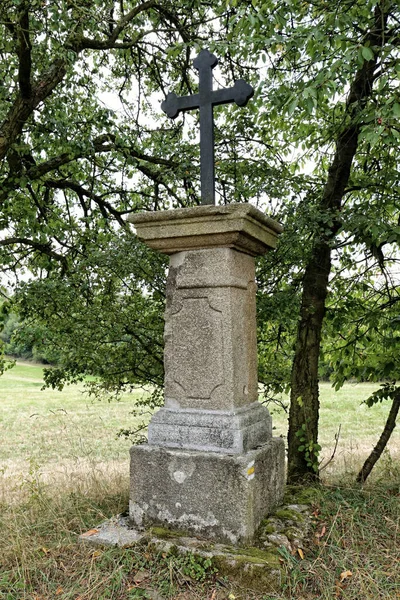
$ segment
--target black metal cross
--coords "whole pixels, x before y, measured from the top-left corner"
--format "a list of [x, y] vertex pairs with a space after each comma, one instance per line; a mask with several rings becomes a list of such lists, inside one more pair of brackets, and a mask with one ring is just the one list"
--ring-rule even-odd
[[243, 80], [237, 80], [233, 87], [212, 91], [212, 69], [218, 64], [218, 59], [207, 50], [202, 50], [192, 64], [199, 71], [199, 94], [179, 97], [174, 93], [169, 93], [161, 105], [162, 110], [171, 118], [176, 118], [180, 112], [184, 112], [200, 107], [200, 157], [201, 179], [201, 204], [215, 204], [214, 135], [213, 106], [234, 102], [239, 106], [245, 106], [254, 93], [253, 88]]

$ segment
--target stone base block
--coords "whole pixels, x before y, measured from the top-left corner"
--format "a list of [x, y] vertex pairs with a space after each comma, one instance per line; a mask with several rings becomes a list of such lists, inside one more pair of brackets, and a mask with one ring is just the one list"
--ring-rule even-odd
[[283, 439], [273, 438], [263, 446], [244, 454], [232, 455], [210, 452], [188, 451], [148, 445], [131, 447], [131, 480], [129, 514], [132, 525], [138, 528], [144, 528], [155, 525], [178, 530], [233, 544], [250, 542], [261, 520], [283, 499], [285, 454]]
[[152, 445], [195, 450], [230, 453], [243, 453], [262, 445], [272, 438], [272, 424], [269, 412], [266, 408], [257, 402], [245, 407], [230, 411], [162, 408], [152, 417], [148, 430], [148, 442]]

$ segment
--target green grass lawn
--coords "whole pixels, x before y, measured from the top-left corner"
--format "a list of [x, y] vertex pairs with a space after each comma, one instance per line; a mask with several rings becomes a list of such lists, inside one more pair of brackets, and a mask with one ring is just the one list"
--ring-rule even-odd
[[[347, 385], [336, 394], [328, 384], [321, 385], [321, 413], [320, 428], [324, 460], [330, 457], [340, 424], [341, 432], [335, 459], [323, 473], [327, 486], [320, 489], [314, 506], [315, 522], [304, 557], [282, 555], [282, 567], [287, 573], [282, 589], [259, 594], [219, 579], [196, 564], [195, 575], [187, 559], [156, 553], [150, 548], [102, 549], [83, 546], [77, 543], [78, 534], [127, 509], [129, 478], [129, 440], [117, 436], [118, 430], [134, 428], [142, 418], [135, 402], [142, 391], [124, 395], [119, 402], [92, 402], [84, 392], [84, 386], [71, 386], [63, 391], [42, 390], [42, 367], [29, 363], [19, 363], [0, 378], [0, 600], [134, 600], [138, 598], [170, 600], [353, 600], [400, 599], [400, 431], [395, 431], [387, 453], [364, 488], [354, 485], [354, 474], [379, 437], [389, 409], [387, 402], [369, 409], [361, 403], [375, 388], [367, 384]], [[283, 411], [271, 406], [276, 435], [286, 435], [287, 418]], [[351, 572], [342, 580], [341, 574]]]

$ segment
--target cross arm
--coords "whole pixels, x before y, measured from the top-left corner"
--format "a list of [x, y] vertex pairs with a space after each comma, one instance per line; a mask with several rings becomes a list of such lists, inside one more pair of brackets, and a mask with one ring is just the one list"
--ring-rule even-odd
[[236, 81], [233, 87], [229, 88], [222, 89], [216, 90], [212, 92], [212, 104], [215, 106], [220, 105], [234, 101], [238, 106], [245, 106], [250, 98], [254, 95], [254, 91], [253, 87], [245, 82], [245, 81], [241, 79]]
[[162, 110], [166, 113], [168, 117], [174, 119], [178, 116], [179, 112], [187, 111], [195, 108], [199, 108], [200, 104], [200, 99], [199, 94], [194, 94], [194, 95], [178, 97], [175, 93], [169, 93], [166, 98], [161, 105]]

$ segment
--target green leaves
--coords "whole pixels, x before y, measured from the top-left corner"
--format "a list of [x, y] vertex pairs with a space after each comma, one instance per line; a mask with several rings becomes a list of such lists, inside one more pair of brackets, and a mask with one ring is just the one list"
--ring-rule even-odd
[[[363, 377], [372, 370], [372, 357], [368, 354], [368, 370], [360, 359], [351, 363], [351, 355], [365, 354], [361, 336], [371, 335], [371, 348], [379, 360], [375, 365], [376, 375], [393, 370], [388, 359], [386, 366], [379, 348], [396, 342], [386, 325], [384, 339], [370, 333], [381, 326], [378, 298], [383, 306], [394, 298], [398, 290], [380, 287], [373, 303], [374, 282], [367, 276], [373, 260], [361, 274], [357, 266], [364, 253], [385, 251], [400, 241], [395, 221], [399, 174], [399, 142], [398, 51], [394, 35], [385, 37], [385, 46], [379, 50], [365, 38], [373, 26], [374, 2], [351, 2], [344, 11], [324, 2], [306, 3], [300, 0], [277, 4], [271, 0], [226, 3], [176, 2], [140, 12], [125, 24], [108, 50], [104, 44], [111, 39], [124, 6], [106, 2], [29, 3], [34, 83], [41, 87], [63, 67], [66, 73], [51, 93], [23, 121], [23, 133], [17, 136], [0, 168], [1, 239], [17, 240], [0, 246], [2, 269], [22, 270], [41, 281], [22, 285], [17, 297], [23, 315], [49, 327], [50, 343], [64, 349], [65, 376], [84, 367], [117, 384], [140, 376], [160, 382], [162, 368], [158, 366], [160, 329], [151, 325], [163, 303], [164, 264], [125, 239], [124, 220], [130, 212], [193, 205], [199, 200], [199, 158], [196, 117], [187, 115], [172, 122], [159, 112], [159, 101], [172, 88], [180, 94], [196, 92], [197, 74], [190, 68], [195, 48], [213, 38], [213, 50], [220, 57], [218, 85], [230, 85], [235, 78], [251, 79], [258, 92], [245, 111], [220, 107], [216, 113], [217, 190], [219, 202], [250, 201], [259, 205], [286, 225], [277, 251], [258, 261], [259, 376], [272, 394], [288, 388], [303, 274], [314, 240], [328, 234], [337, 215], [317, 208], [336, 143], [342, 129], [353, 123], [359, 137], [359, 152], [354, 162], [342, 213], [343, 227], [337, 245], [335, 278], [332, 282], [326, 334], [326, 360], [335, 370], [337, 383], [351, 376]], [[4, 124], [16, 102], [19, 61], [13, 36], [3, 17], [0, 40], [0, 123]], [[345, 106], [350, 84], [358, 69], [376, 57], [377, 62], [371, 99], [351, 114]], [[138, 322], [137, 330], [122, 331], [112, 313], [119, 314], [126, 326]], [[116, 366], [125, 362], [124, 351], [134, 367], [127, 374]], [[338, 332], [349, 337], [349, 348], [339, 345]], [[11, 3], [7, 18], [15, 20], [18, 4]], [[398, 7], [393, 6], [393, 23], [398, 17]], [[395, 317], [390, 309], [387, 324]]]
[[363, 59], [366, 61], [368, 61], [373, 60], [374, 56], [374, 54], [371, 48], [366, 46], [362, 46], [360, 49], [361, 54]]
[[393, 399], [397, 396], [399, 392], [399, 388], [396, 383], [396, 381], [388, 382], [382, 383], [378, 389], [368, 398], [365, 400], [365, 404], [370, 407], [379, 402], [389, 399]]
[[[125, 387], [144, 382], [161, 385], [163, 372], [162, 345], [165, 265], [163, 259], [140, 245], [133, 235], [116, 235], [103, 236], [101, 248], [99, 237], [92, 243], [87, 239], [86, 256], [77, 257], [67, 278], [60, 279], [57, 275], [30, 281], [19, 288], [14, 300], [22, 320], [18, 332], [19, 343], [34, 341], [37, 355], [44, 352], [48, 361], [53, 356], [58, 368], [47, 371], [45, 379], [47, 385], [60, 389], [68, 382], [80, 380], [89, 374], [99, 378], [98, 385], [101, 389], [106, 381], [108, 392], [116, 392]], [[135, 263], [127, 261], [127, 256], [135, 256]]]
[[392, 111], [393, 115], [397, 118], [400, 118], [400, 103], [396, 102], [394, 102], [392, 107]]

